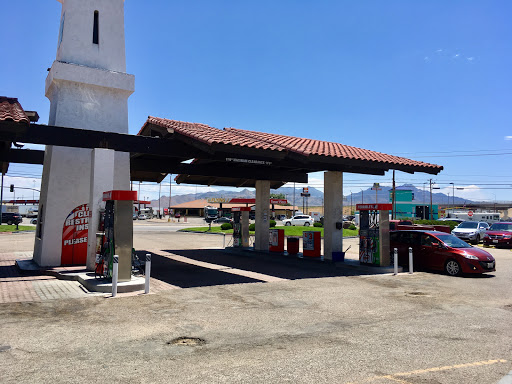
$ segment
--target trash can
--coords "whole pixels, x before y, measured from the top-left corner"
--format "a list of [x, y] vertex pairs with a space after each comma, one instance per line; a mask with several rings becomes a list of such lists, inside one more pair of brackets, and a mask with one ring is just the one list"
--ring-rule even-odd
[[345, 252], [332, 252], [332, 261], [335, 262], [344, 262], [345, 254]]
[[299, 237], [287, 237], [287, 251], [289, 255], [295, 255], [299, 253]]

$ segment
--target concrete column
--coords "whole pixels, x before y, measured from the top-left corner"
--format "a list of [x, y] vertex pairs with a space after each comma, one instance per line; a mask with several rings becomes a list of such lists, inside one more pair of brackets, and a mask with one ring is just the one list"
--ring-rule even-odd
[[106, 149], [94, 149], [91, 153], [90, 191], [89, 211], [88, 246], [86, 266], [88, 270], [94, 270], [95, 266], [96, 244], [96, 234], [98, 231], [99, 219], [100, 217], [99, 210], [104, 207], [103, 200], [103, 192], [114, 189], [114, 175], [115, 151]]
[[256, 195], [255, 218], [255, 250], [260, 251], [269, 251], [269, 229], [270, 215], [269, 211], [270, 191], [270, 181], [258, 180], [256, 183]]
[[328, 171], [324, 173], [324, 208], [325, 212], [324, 217], [324, 260], [329, 261], [333, 261], [332, 252], [342, 252], [343, 240], [343, 229], [336, 229], [336, 222], [343, 223], [343, 173], [341, 172]]

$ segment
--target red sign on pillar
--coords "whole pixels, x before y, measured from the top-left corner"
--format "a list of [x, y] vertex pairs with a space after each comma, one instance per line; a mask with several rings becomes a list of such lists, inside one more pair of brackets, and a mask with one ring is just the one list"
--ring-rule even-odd
[[88, 235], [89, 213], [88, 203], [77, 207], [67, 216], [63, 227], [61, 261], [61, 265], [85, 265], [87, 257], [87, 241]]

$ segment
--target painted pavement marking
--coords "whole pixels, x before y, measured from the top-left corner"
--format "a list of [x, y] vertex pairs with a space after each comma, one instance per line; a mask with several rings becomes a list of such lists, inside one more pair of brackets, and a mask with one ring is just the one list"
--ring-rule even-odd
[[[409, 376], [425, 374], [425, 373], [445, 371], [456, 369], [460, 369], [473, 367], [480, 366], [490, 365], [502, 363], [507, 363], [508, 361], [504, 359], [493, 359], [495, 360], [490, 360], [446, 366], [428, 368], [405, 372], [400, 372], [388, 375], [379, 375], [371, 377], [359, 382], [368, 382], [385, 379], [405, 384], [412, 384], [400, 378]], [[356, 382], [349, 382], [345, 384], [356, 384]]]

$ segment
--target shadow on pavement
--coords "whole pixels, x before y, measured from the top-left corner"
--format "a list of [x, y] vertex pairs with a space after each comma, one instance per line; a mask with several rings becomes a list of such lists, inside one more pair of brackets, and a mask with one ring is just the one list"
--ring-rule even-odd
[[[264, 255], [251, 252], [241, 253], [233, 253], [215, 249], [204, 249], [200, 250], [164, 250], [163, 252], [189, 258], [198, 261], [220, 265], [229, 268], [234, 268], [289, 280], [341, 276], [358, 275], [363, 274], [359, 271], [337, 268], [333, 265], [313, 260], [301, 259], [294, 257], [279, 255]], [[207, 268], [180, 262], [158, 255], [152, 254], [152, 277], [180, 287], [191, 287], [254, 282], [259, 282], [260, 280], [235, 275], [226, 271]], [[143, 254], [147, 251], [137, 251]]]
[[[260, 282], [260, 280], [253, 279], [224, 272], [217, 270], [201, 267], [173, 260], [169, 258], [152, 253], [151, 266], [151, 277], [175, 286], [183, 288], [232, 284], [249, 283]], [[151, 252], [144, 251], [137, 251], [139, 257]]]

